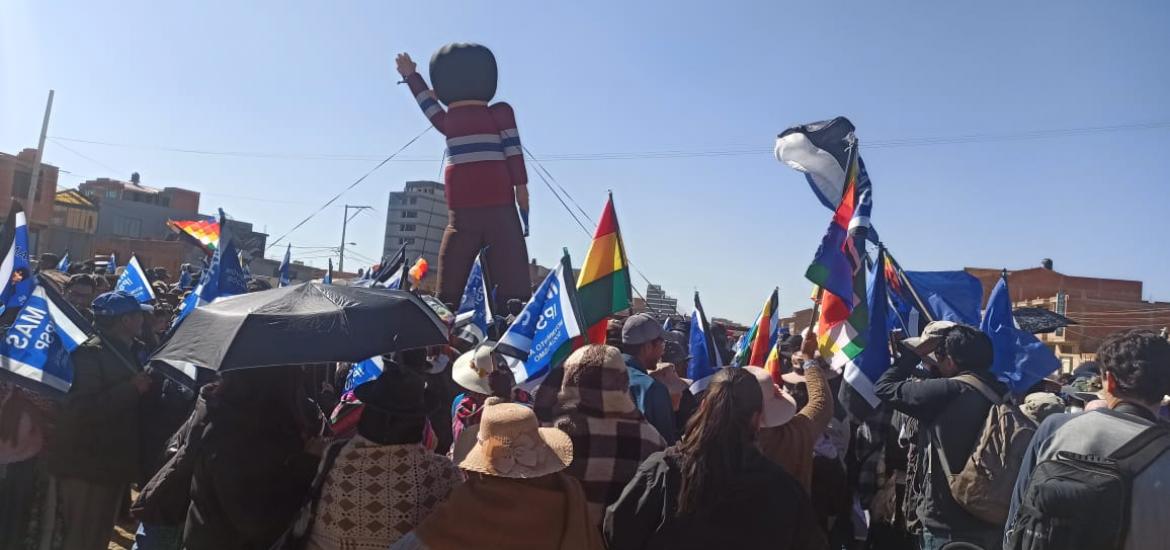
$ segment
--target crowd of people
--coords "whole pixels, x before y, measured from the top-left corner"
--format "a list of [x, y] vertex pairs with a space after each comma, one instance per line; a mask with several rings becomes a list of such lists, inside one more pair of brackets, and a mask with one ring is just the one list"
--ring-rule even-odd
[[[1070, 521], [1044, 502], [1055, 468], [1072, 455], [1132, 466], [1124, 501], [1108, 502], [1109, 494], [1088, 492], [1084, 504], [1125, 509], [1116, 549], [1164, 549], [1170, 528], [1163, 518], [1170, 500], [1170, 453], [1162, 452], [1170, 386], [1170, 343], [1163, 334], [1124, 329], [1100, 343], [1096, 362], [1014, 397], [990, 371], [995, 355], [988, 336], [973, 327], [937, 320], [913, 338], [891, 338], [892, 365], [873, 388], [881, 403], [863, 418], [841, 401], [849, 389], [841, 373], [822, 360], [815, 337], [795, 335], [782, 340], [783, 376], [752, 365], [722, 367], [702, 388], [686, 378], [687, 337], [646, 312], [609, 320], [606, 341], [579, 346], [536, 385], [519, 386], [492, 346], [513, 317], [500, 317], [486, 340], [399, 352], [382, 357], [382, 374], [345, 392], [350, 364], [308, 364], [201, 373], [193, 388], [143, 365], [162, 342], [185, 292], [164, 269], [147, 269], [156, 298], [153, 308], [112, 287], [112, 274], [81, 264], [72, 274], [41, 270], [75, 309], [94, 322], [98, 335], [73, 352], [74, 384], [59, 401], [0, 379], [0, 546], [10, 549], [105, 549], [116, 523], [135, 531], [134, 546], [141, 549], [594, 549], [758, 548], [860, 550], [1047, 548], [1080, 532], [1101, 533], [1113, 528], [1088, 516]], [[1024, 453], [1011, 465], [983, 463], [985, 480], [967, 474], [973, 457], [1010, 447]], [[1007, 493], [992, 491], [981, 507], [955, 488], [961, 479], [978, 493], [1011, 472]], [[989, 442], [989, 419], [1017, 427], [1008, 441]], [[271, 288], [257, 278], [249, 291]]]

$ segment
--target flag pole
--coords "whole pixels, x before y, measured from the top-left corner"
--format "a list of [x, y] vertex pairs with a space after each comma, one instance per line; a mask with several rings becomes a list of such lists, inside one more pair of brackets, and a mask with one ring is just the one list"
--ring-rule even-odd
[[884, 253], [886, 258], [894, 265], [896, 273], [899, 279], [909, 290], [911, 295], [922, 314], [926, 316], [928, 322], [932, 322], [936, 320], [933, 316], [931, 310], [926, 307], [920, 296], [908, 277], [905, 273], [900, 265], [890, 253], [883, 243], [879, 243], [879, 249]]

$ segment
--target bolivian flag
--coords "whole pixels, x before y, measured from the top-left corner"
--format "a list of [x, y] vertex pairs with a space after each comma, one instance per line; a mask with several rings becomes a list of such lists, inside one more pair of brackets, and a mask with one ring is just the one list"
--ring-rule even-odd
[[608, 199], [581, 269], [577, 285], [577, 297], [583, 320], [588, 329], [589, 342], [604, 342], [607, 317], [631, 307], [632, 295], [628, 264], [611, 194]]

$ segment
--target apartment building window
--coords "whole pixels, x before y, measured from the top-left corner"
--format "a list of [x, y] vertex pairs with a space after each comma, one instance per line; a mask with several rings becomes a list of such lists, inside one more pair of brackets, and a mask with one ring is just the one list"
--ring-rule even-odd
[[[1065, 315], [1067, 311], [1067, 294], [1063, 292], [1058, 292], [1056, 297], [1055, 312], [1061, 315]], [[1055, 330], [1054, 335], [1056, 337], [1064, 337], [1065, 333], [1064, 327], [1060, 327]]]
[[119, 236], [136, 237], [140, 237], [142, 223], [141, 219], [122, 217], [115, 219], [114, 233]]
[[[23, 201], [27, 199], [28, 194], [31, 183], [31, 172], [16, 171], [14, 174], [12, 192], [12, 197], [17, 198]], [[39, 201], [42, 195], [42, 186], [38, 186], [35, 193], [34, 201]]]
[[417, 218], [418, 216], [418, 212], [413, 210], [403, 210], [402, 213], [401, 217], [404, 218]]
[[398, 238], [398, 242], [400, 245], [407, 244], [405, 245], [410, 245], [414, 244], [415, 240], [413, 237], [406, 237], [402, 238]]
[[417, 197], [410, 197], [409, 202], [409, 204], [413, 204], [411, 205], [417, 204]]
[[416, 226], [413, 224], [400, 224], [399, 229], [400, 232], [412, 232], [416, 230]]

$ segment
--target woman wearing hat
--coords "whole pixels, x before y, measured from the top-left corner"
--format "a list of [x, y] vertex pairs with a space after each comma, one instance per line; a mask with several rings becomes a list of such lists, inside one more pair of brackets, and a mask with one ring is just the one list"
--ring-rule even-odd
[[[808, 401], [797, 413], [795, 398], [775, 385], [771, 376], [766, 370], [755, 367], [746, 367], [758, 380], [764, 396], [764, 417], [759, 436], [759, 446], [762, 453], [771, 460], [781, 466], [800, 483], [806, 493], [810, 494], [813, 475], [814, 447], [828, 427], [833, 415], [833, 398], [824, 369], [818, 360], [810, 359], [804, 361], [804, 375], [799, 375], [793, 372], [783, 374], [784, 383], [796, 384], [803, 382], [807, 385]], [[803, 340], [801, 353], [803, 357], [812, 358], [816, 352], [817, 342], [814, 337]]]
[[573, 447], [569, 436], [555, 428], [540, 428], [534, 412], [526, 406], [502, 402], [494, 397], [487, 400], [477, 432], [464, 431], [459, 438], [474, 440], [472, 445], [456, 444], [456, 449], [470, 449], [457, 455], [458, 466], [469, 476], [420, 526], [391, 546], [391, 550], [462, 550], [471, 548], [498, 550], [599, 550], [603, 548], [596, 526], [590, 521], [584, 494], [578, 481], [562, 472], [573, 461]]
[[365, 405], [357, 427], [357, 434], [342, 446], [323, 484], [317, 510], [306, 546], [310, 550], [362, 548], [386, 548], [422, 522], [431, 512], [461, 481], [461, 476], [450, 460], [427, 449], [422, 442], [427, 415], [439, 405], [426, 390], [422, 375], [390, 362], [380, 377], [357, 387], [353, 393]]
[[753, 373], [741, 368], [724, 368], [715, 374], [697, 414], [693, 417], [680, 444], [649, 456], [616, 502], [607, 509], [602, 531], [609, 550], [644, 549], [756, 548], [821, 549], [827, 546], [808, 498], [791, 475], [762, 455], [756, 447], [756, 434], [766, 414], [759, 383]]
[[564, 363], [564, 377], [559, 395], [558, 416], [554, 425], [571, 437], [574, 449], [573, 460], [566, 472], [582, 482], [593, 523], [600, 526], [606, 506], [616, 500], [625, 486], [633, 477], [642, 461], [653, 453], [663, 450], [667, 446], [658, 431], [643, 418], [630, 396], [628, 372], [620, 351], [612, 346], [589, 345], [575, 351]]

